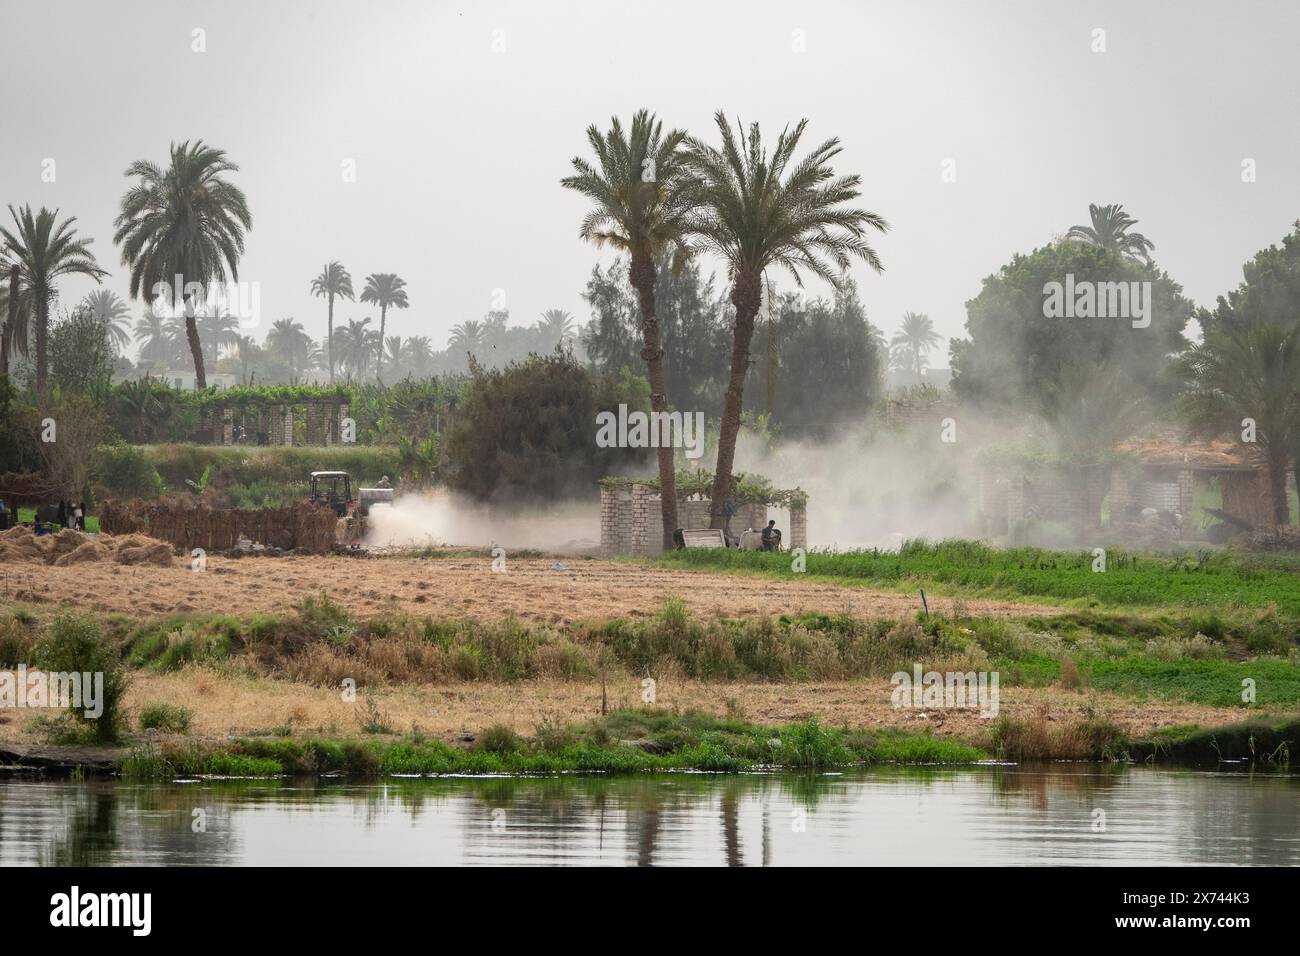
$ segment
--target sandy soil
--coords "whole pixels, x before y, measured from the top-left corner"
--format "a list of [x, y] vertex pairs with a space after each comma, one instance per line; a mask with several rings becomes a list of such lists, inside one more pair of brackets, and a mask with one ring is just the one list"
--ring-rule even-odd
[[[594, 560], [567, 560], [558, 567], [553, 559], [508, 560], [505, 572], [492, 573], [490, 558], [396, 558], [296, 557], [232, 559], [210, 556], [207, 571], [89, 562], [71, 568], [0, 562], [0, 597], [29, 602], [55, 603], [142, 616], [196, 611], [244, 615], [257, 612], [284, 613], [305, 595], [325, 591], [359, 617], [393, 609], [432, 615], [494, 619], [512, 616], [539, 622], [561, 622], [618, 616], [643, 616], [656, 612], [666, 596], [676, 596], [698, 613], [736, 616], [794, 614], [803, 612], [850, 613], [860, 617], [905, 617], [920, 609], [919, 596], [830, 584], [659, 568], [650, 564]], [[961, 604], [966, 614], [1000, 616], [1051, 614], [1056, 608], [1005, 601], [962, 599]], [[952, 611], [953, 599], [928, 597], [931, 611]]]
[[[337, 690], [267, 679], [227, 676], [206, 668], [190, 668], [171, 674], [134, 673], [128, 695], [127, 708], [134, 713], [149, 703], [180, 702], [194, 711], [193, 734], [214, 738], [290, 725], [295, 732], [359, 736], [359, 721], [369, 712], [364, 687], [353, 702], [345, 702]], [[816, 714], [824, 723], [857, 727], [934, 728], [936, 733], [970, 739], [979, 737], [989, 724], [974, 711], [945, 710], [926, 713], [891, 707], [888, 679], [799, 684], [726, 683], [722, 684], [661, 680], [656, 687], [656, 706], [736, 715], [761, 724], [783, 724]], [[416, 726], [430, 734], [450, 739], [463, 732], [475, 733], [494, 723], [505, 723], [530, 736], [544, 719], [571, 723], [600, 714], [601, 689], [598, 683], [541, 681], [512, 684], [461, 683], [384, 688], [373, 696], [386, 724], [399, 733]], [[1067, 721], [1081, 717], [1085, 704], [1137, 735], [1172, 723], [1223, 724], [1241, 720], [1237, 709], [1128, 700], [1096, 691], [1080, 693], [1053, 688], [1001, 687], [1000, 714], [1030, 716], [1044, 707], [1052, 720]], [[39, 743], [27, 730], [27, 712], [0, 712], [0, 740], [18, 743]], [[626, 677], [607, 686], [610, 707], [640, 707], [640, 684]]]

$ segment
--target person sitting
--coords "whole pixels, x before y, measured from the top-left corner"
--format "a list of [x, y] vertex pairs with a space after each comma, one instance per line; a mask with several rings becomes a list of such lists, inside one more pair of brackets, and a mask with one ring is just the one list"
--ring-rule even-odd
[[781, 534], [780, 530], [775, 528], [775, 520], [769, 520], [768, 525], [761, 530], [762, 551], [780, 551]]

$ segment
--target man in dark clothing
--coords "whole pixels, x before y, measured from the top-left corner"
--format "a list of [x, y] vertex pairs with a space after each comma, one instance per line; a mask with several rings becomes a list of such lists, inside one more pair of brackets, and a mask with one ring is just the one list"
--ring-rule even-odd
[[779, 550], [781, 538], [781, 532], [775, 528], [775, 520], [769, 520], [767, 526], [762, 529], [761, 535], [762, 551], [768, 551]]

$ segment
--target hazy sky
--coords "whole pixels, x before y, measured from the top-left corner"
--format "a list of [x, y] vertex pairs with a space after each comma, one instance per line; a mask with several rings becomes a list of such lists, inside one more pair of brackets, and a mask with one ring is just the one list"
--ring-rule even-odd
[[[293, 315], [320, 336], [326, 309], [308, 287], [327, 259], [341, 260], [359, 290], [368, 272], [395, 271], [408, 281], [411, 309], [390, 316], [389, 334], [428, 334], [440, 348], [452, 324], [484, 315], [501, 289], [513, 323], [531, 324], [546, 307], [590, 318], [580, 294], [598, 253], [576, 237], [585, 200], [557, 185], [575, 153], [587, 154], [584, 127], [647, 106], [671, 124], [714, 139], [711, 115], [718, 107], [775, 133], [786, 121], [809, 118], [809, 143], [837, 135], [845, 146], [836, 168], [864, 177], [864, 205], [886, 217], [894, 228], [875, 242], [887, 272], [854, 268], [871, 319], [891, 334], [905, 310], [927, 311], [943, 335], [961, 334], [965, 303], [1000, 264], [1086, 219], [1088, 202], [1123, 202], [1156, 245], [1156, 259], [1203, 305], [1237, 283], [1244, 260], [1285, 234], [1300, 212], [1300, 125], [1296, 121], [1294, 65], [1300, 6], [1292, 2], [1190, 3], [915, 2], [672, 2], [634, 3], [244, 2], [1, 0], [0, 203], [56, 206], [76, 217], [111, 275], [105, 284], [125, 297], [128, 280], [110, 236], [129, 161], [164, 161], [170, 141], [200, 137], [229, 151], [255, 216], [239, 277], [260, 284], [261, 338], [272, 320]], [[89, 291], [89, 281], [69, 280], [60, 288], [65, 305]], [[369, 307], [343, 303], [335, 321], [378, 314]], [[1257, 163], [1257, 182], [1241, 182], [1244, 158]], [[941, 181], [944, 160], [955, 159], [956, 183]], [[45, 159], [55, 159], [56, 182], [41, 182]], [[205, 30], [206, 53], [193, 52], [193, 30]], [[1091, 52], [1097, 28], [1105, 29], [1105, 53]], [[346, 159], [355, 160], [356, 182], [342, 181]]]

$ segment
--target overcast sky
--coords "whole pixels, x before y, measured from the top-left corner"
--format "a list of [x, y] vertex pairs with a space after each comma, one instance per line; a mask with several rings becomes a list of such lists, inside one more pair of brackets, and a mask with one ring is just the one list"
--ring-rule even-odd
[[[254, 216], [239, 277], [260, 284], [261, 338], [272, 320], [293, 315], [317, 336], [325, 330], [325, 304], [309, 295], [309, 282], [331, 258], [348, 267], [359, 292], [366, 273], [395, 271], [408, 281], [411, 309], [389, 316], [390, 335], [428, 334], [440, 348], [453, 324], [484, 315], [501, 289], [513, 324], [531, 324], [544, 308], [561, 307], [588, 321], [581, 291], [598, 253], [576, 236], [585, 200], [557, 185], [574, 154], [586, 154], [584, 127], [646, 106], [673, 125], [713, 139], [712, 114], [720, 107], [775, 134], [787, 121], [809, 118], [809, 143], [837, 135], [844, 145], [836, 168], [863, 175], [866, 205], [894, 227], [875, 242], [887, 272], [854, 268], [871, 320], [892, 334], [905, 310], [926, 311], [944, 336], [961, 335], [965, 303], [1000, 264], [1087, 219], [1087, 203], [1122, 202], [1156, 245], [1156, 259], [1202, 305], [1237, 283], [1244, 260], [1284, 235], [1300, 213], [1300, 125], [1296, 121], [1294, 65], [1300, 5], [1292, 2], [830, 2], [651, 2], [518, 3], [360, 2], [1, 0], [0, 203], [47, 205], [73, 216], [111, 275], [104, 284], [126, 297], [127, 275], [110, 240], [127, 164], [139, 158], [165, 162], [169, 142], [199, 137], [228, 151]], [[79, 278], [60, 287], [65, 306], [92, 288]], [[368, 307], [344, 303], [335, 320], [378, 314]], [[1246, 158], [1256, 161], [1257, 182], [1241, 182]], [[55, 160], [56, 182], [42, 182], [44, 160]], [[956, 183], [941, 179], [946, 159], [955, 160]], [[195, 29], [205, 30], [206, 52], [193, 52]], [[353, 159], [357, 181], [345, 183], [341, 168]], [[1096, 29], [1104, 29], [1105, 52], [1093, 52]]]

